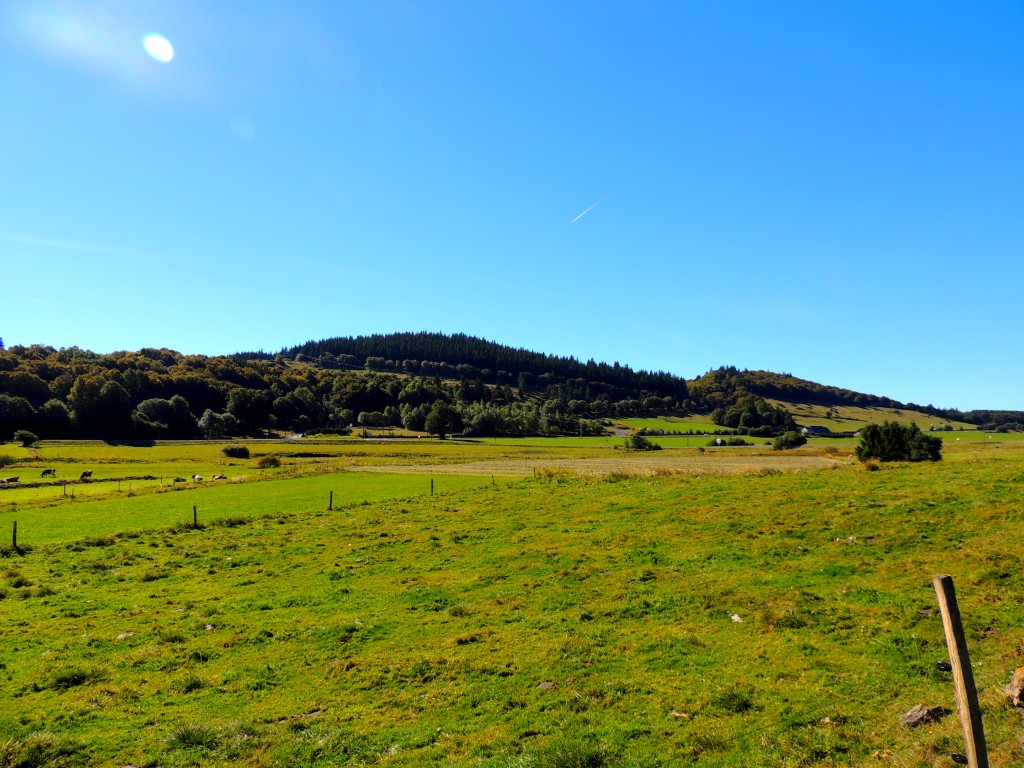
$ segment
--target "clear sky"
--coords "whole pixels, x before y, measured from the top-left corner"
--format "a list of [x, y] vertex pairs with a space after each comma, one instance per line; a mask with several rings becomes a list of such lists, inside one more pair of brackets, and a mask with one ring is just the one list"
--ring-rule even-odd
[[785, 372], [827, 384], [939, 407], [1024, 409], [1024, 265], [1024, 3], [1007, 2], [532, 2], [453, 2], [4, 0], [0, 10], [0, 335], [6, 344], [80, 346], [99, 352], [159, 346], [203, 355], [282, 348], [314, 339], [395, 331], [463, 332], [518, 347], [694, 377], [721, 365]]

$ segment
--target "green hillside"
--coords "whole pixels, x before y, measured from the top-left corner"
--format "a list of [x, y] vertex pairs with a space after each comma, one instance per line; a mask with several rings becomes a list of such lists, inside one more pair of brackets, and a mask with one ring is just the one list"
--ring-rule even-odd
[[768, 372], [721, 367], [691, 381], [665, 372], [636, 371], [627, 366], [545, 355], [463, 335], [419, 333], [331, 339], [309, 343], [276, 353], [243, 353], [222, 357], [207, 357], [151, 348], [101, 355], [77, 348], [59, 349], [38, 345], [0, 350], [0, 440], [8, 440], [21, 430], [41, 438], [140, 440], [245, 437], [290, 433], [344, 433], [387, 429], [471, 437], [600, 436], [613, 420], [663, 418], [708, 424], [756, 437], [770, 437], [805, 424], [805, 420], [825, 418], [836, 428], [865, 424], [869, 415], [886, 416], [902, 410], [901, 418], [1003, 430], [1024, 430], [1024, 413], [981, 411], [966, 413], [908, 404]]

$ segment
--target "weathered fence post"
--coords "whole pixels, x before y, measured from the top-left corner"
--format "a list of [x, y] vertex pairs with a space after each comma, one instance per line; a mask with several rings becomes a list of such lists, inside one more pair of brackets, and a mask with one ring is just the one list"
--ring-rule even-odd
[[194, 504], [193, 509], [193, 526], [194, 528], [198, 528], [197, 516], [197, 508]]
[[18, 548], [17, 541], [17, 522], [13, 521], [12, 543], [12, 547], [16, 552]]
[[988, 768], [989, 764], [979, 701], [952, 578], [948, 575], [937, 575], [932, 578], [940, 608], [945, 636], [954, 678], [956, 705], [964, 733], [966, 754], [969, 768]]
[[433, 495], [434, 493], [434, 482], [433, 478], [431, 478], [430, 483], [430, 494]]
[[328, 509], [329, 511], [333, 510], [333, 490], [328, 493], [330, 493], [329, 498], [329, 504]]

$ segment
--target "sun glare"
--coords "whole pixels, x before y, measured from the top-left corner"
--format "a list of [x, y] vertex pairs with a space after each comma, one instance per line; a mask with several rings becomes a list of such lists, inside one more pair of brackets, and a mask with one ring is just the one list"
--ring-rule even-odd
[[147, 53], [154, 59], [159, 62], [166, 63], [172, 60], [174, 56], [174, 49], [171, 43], [162, 35], [153, 33], [143, 37], [142, 44]]

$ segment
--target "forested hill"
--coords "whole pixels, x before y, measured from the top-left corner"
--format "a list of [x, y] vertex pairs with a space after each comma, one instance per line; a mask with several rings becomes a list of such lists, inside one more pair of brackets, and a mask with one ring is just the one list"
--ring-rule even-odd
[[890, 398], [861, 393], [832, 386], [828, 386], [795, 377], [791, 375], [758, 370], [748, 371], [729, 366], [710, 371], [689, 384], [694, 395], [701, 398], [709, 405], [716, 407], [721, 404], [735, 401], [739, 395], [752, 394], [765, 398], [794, 403], [805, 403], [830, 406], [848, 405], [862, 407], [877, 407], [915, 410], [946, 418], [960, 419], [965, 415], [959, 411], [899, 402]]
[[914, 410], [982, 425], [1020, 429], [1021, 412], [977, 411], [961, 414], [820, 385], [784, 374], [720, 368], [691, 381], [663, 372], [636, 371], [626, 366], [535, 353], [464, 335], [411, 333], [322, 340], [269, 354], [261, 352], [209, 357], [155, 348], [100, 354], [77, 348], [57, 349], [43, 345], [0, 347], [0, 442], [25, 431], [41, 438], [139, 439], [248, 436], [277, 432], [347, 432], [355, 426], [431, 431], [429, 424], [443, 423], [446, 432], [472, 436], [602, 434], [610, 419], [660, 415], [706, 415], [722, 427], [757, 436], [775, 434], [797, 426], [787, 403], [876, 406]]
[[[919, 405], [912, 402], [905, 403], [886, 397], [867, 394], [837, 387], [824, 385], [790, 375], [758, 370], [748, 371], [729, 366], [713, 370], [689, 383], [691, 401], [700, 403], [703, 408], [725, 411], [735, 410], [748, 399], [780, 401], [784, 403], [885, 408], [919, 412], [945, 419], [975, 424], [987, 429], [1007, 428], [1020, 429], [1024, 419], [1024, 411], [979, 409], [965, 412], [956, 409], [938, 408], [932, 405]], [[719, 423], [726, 424], [725, 419], [715, 419]]]
[[464, 334], [420, 333], [384, 334], [356, 337], [339, 337], [302, 344], [283, 352], [284, 357], [311, 362], [324, 368], [361, 368], [418, 374], [444, 374], [482, 379], [492, 383], [519, 382], [522, 374], [526, 374], [526, 379], [547, 377], [547, 380], [583, 380], [594, 385], [605, 385], [610, 396], [639, 397], [649, 396], [670, 397], [680, 403], [688, 397], [686, 380], [668, 373], [637, 371], [619, 364], [598, 363], [591, 359], [584, 364], [573, 357], [560, 357], [511, 347]]

